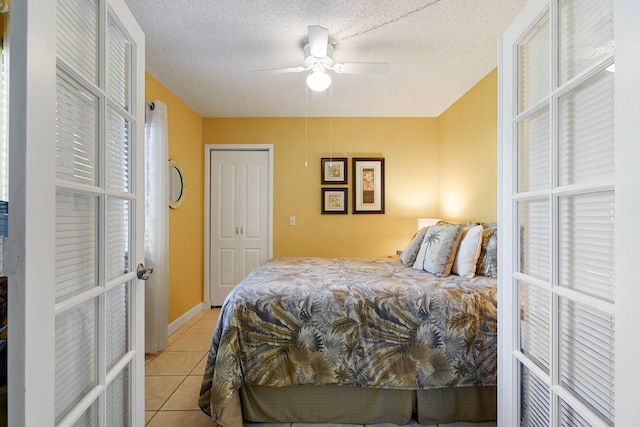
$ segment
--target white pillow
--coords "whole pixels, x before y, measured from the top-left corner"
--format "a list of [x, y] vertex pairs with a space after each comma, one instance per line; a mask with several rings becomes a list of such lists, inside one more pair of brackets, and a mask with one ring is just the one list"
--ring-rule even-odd
[[450, 274], [456, 251], [461, 237], [462, 225], [454, 225], [452, 226], [433, 226], [429, 227], [424, 237], [413, 268], [419, 270], [423, 270], [439, 277], [445, 277]]
[[478, 225], [464, 228], [461, 241], [458, 248], [452, 268], [451, 273], [456, 274], [462, 277], [471, 278], [475, 275], [477, 262], [480, 255], [482, 239], [483, 225]]
[[414, 263], [424, 236], [426, 232], [428, 227], [424, 227], [417, 231], [414, 235], [406, 247], [402, 252], [400, 258], [401, 263], [406, 266], [412, 266]]

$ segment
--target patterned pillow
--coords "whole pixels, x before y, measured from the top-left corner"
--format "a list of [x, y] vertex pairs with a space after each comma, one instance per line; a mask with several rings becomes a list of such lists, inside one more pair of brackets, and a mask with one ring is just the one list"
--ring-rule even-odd
[[465, 226], [463, 230], [461, 239], [452, 268], [451, 273], [462, 277], [471, 278], [476, 274], [476, 267], [478, 259], [480, 255], [481, 245], [482, 241], [481, 236], [483, 229], [482, 225], [477, 225], [475, 226]]
[[447, 277], [450, 273], [451, 269], [462, 233], [462, 225], [455, 225], [453, 226], [431, 226], [425, 234], [413, 268], [431, 273], [439, 277]]
[[406, 266], [412, 266], [415, 261], [421, 245], [423, 239], [428, 227], [424, 227], [417, 231], [414, 235], [408, 244], [402, 252], [400, 258], [401, 263]]
[[491, 277], [497, 277], [497, 228], [485, 228], [482, 232], [482, 239], [480, 255], [476, 267], [476, 275]]

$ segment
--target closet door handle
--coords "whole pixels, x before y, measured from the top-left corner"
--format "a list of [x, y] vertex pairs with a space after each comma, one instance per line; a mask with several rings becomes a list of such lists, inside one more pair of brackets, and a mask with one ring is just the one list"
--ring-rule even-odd
[[238, 234], [238, 226], [236, 226], [235, 233], [237, 236]]
[[243, 228], [241, 225], [240, 229], [240, 233], [242, 236], [243, 232]]

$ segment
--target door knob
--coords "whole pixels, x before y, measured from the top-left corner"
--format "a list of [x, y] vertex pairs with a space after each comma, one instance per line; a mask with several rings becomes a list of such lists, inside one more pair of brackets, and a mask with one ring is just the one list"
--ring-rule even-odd
[[149, 276], [153, 273], [153, 268], [145, 268], [143, 264], [141, 262], [137, 267], [137, 278], [141, 280], [148, 280]]

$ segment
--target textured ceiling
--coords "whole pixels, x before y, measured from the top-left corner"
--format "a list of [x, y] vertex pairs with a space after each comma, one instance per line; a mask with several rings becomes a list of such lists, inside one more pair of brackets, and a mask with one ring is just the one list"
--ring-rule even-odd
[[[332, 116], [341, 117], [434, 117], [439, 115], [497, 65], [498, 39], [525, 4], [527, 0], [324, 0], [125, 0], [146, 34], [146, 67], [148, 72], [204, 117], [274, 117]], [[302, 45], [309, 25], [321, 25], [329, 30], [330, 40], [335, 43], [334, 62], [388, 62], [391, 68], [386, 75], [359, 75], [330, 73], [333, 80], [331, 90], [318, 94], [305, 90], [306, 73], [271, 74], [255, 70], [303, 65]]]

